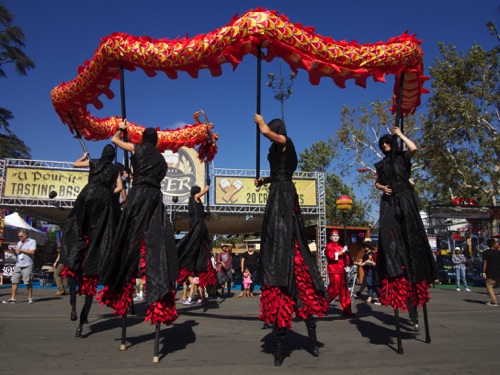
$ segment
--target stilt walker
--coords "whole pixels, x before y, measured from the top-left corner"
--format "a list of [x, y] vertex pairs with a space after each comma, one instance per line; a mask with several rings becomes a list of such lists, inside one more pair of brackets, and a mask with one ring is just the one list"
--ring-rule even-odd
[[[291, 329], [293, 314], [305, 321], [311, 344], [311, 353], [314, 357], [319, 355], [316, 333], [316, 325], [313, 315], [323, 316], [328, 310], [327, 294], [315, 258], [309, 250], [295, 186], [291, 180], [297, 165], [297, 155], [292, 141], [287, 135], [285, 123], [280, 119], [275, 119], [266, 124], [262, 116], [258, 113], [253, 117], [257, 127], [257, 144], [260, 145], [260, 133], [272, 142], [268, 156], [271, 173], [269, 177], [264, 178], [260, 177], [260, 146], [257, 147], [257, 174], [254, 185], [258, 188], [267, 183], [271, 183], [262, 228], [259, 267], [259, 277], [262, 287], [260, 302], [260, 318], [267, 325], [274, 325], [276, 344], [274, 354], [274, 366], [281, 366], [284, 358], [284, 342], [287, 329]], [[260, 68], [261, 52], [259, 47], [258, 54], [258, 69], [257, 90], [260, 91]], [[258, 99], [257, 111], [260, 111], [260, 95], [256, 95]]]
[[[199, 280], [198, 285], [201, 302], [205, 313], [208, 309], [208, 300], [205, 294], [205, 288], [218, 282], [210, 259], [211, 251], [211, 243], [209, 233], [205, 221], [206, 218], [209, 213], [209, 191], [210, 187], [209, 164], [209, 160], [205, 158], [205, 166], [206, 186], [202, 189], [196, 185], [192, 186], [188, 203], [189, 217], [189, 230], [177, 246], [177, 252], [179, 260], [180, 275], [176, 282], [182, 284], [189, 277], [198, 277]], [[198, 124], [202, 122], [199, 119], [200, 113], [204, 115], [207, 126], [210, 130], [210, 124], [206, 115], [201, 109], [200, 111], [195, 113], [194, 118]], [[204, 210], [203, 205], [200, 199], [206, 195], [207, 211]], [[207, 131], [208, 137], [207, 144], [211, 145], [211, 132]]]
[[[121, 215], [113, 245], [104, 261], [103, 281], [105, 286], [98, 299], [103, 303], [115, 309], [116, 313], [123, 318], [132, 301], [132, 293], [135, 288], [135, 279], [141, 258], [141, 243], [144, 242], [145, 250], [144, 256], [147, 288], [146, 301], [148, 308], [145, 320], [150, 321], [159, 331], [161, 323], [170, 324], [177, 318], [174, 283], [178, 276], [178, 265], [173, 228], [164, 206], [161, 190], [161, 182], [167, 173], [167, 165], [163, 156], [156, 148], [158, 140], [157, 131], [151, 127], [144, 130], [141, 144], [134, 144], [120, 140], [120, 135], [128, 126], [124, 118], [111, 141], [120, 148], [132, 153], [131, 161], [134, 172], [133, 184], [128, 196], [127, 202]], [[122, 326], [122, 336], [121, 349], [125, 349], [123, 333], [126, 328]], [[158, 361], [157, 352], [153, 358], [154, 363]], [[159, 339], [159, 333], [154, 340]]]
[[[426, 337], [425, 342], [430, 343], [426, 304], [430, 300], [429, 287], [437, 277], [437, 268], [418, 209], [411, 177], [411, 158], [417, 151], [416, 145], [404, 135], [399, 127], [400, 112], [404, 74], [401, 73], [399, 98], [395, 124], [392, 135], [385, 135], [379, 141], [379, 147], [386, 156], [383, 160], [375, 164], [377, 175], [375, 186], [384, 193], [381, 199], [380, 214], [380, 225], [377, 264], [375, 271], [380, 296], [379, 301], [383, 304], [394, 308], [397, 339], [397, 353], [403, 354], [399, 317], [399, 309], [406, 310], [410, 307], [423, 306]], [[398, 151], [397, 137], [406, 145], [406, 151]]]
[[115, 191], [120, 191], [122, 186], [118, 168], [112, 163], [115, 156], [115, 149], [110, 145], [105, 146], [100, 159], [90, 159], [85, 147], [75, 126], [76, 132], [85, 151], [82, 157], [75, 162], [73, 166], [81, 168], [89, 167], [89, 181], [77, 198], [74, 206], [63, 227], [63, 235], [61, 241], [61, 259], [65, 267], [62, 274], [68, 279], [71, 309], [70, 319], [75, 322], [78, 318], [76, 311], [76, 287], [78, 283], [78, 293], [85, 295], [85, 302], [80, 314], [80, 321], [75, 334], [79, 338], [82, 334], [83, 324], [88, 323], [88, 316], [97, 287], [102, 259], [106, 250], [111, 246], [112, 239], [116, 225], [115, 219], [116, 215], [114, 211], [115, 207], [112, 203], [113, 186], [117, 185]]

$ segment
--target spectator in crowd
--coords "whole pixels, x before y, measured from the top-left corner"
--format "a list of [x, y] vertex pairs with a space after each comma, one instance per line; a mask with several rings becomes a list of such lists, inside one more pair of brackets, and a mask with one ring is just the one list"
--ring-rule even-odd
[[[259, 254], [255, 252], [255, 244], [249, 244], [247, 248], [247, 252], [242, 255], [241, 264], [241, 269], [244, 270], [248, 268], [251, 275], [252, 282], [250, 285], [249, 296], [254, 298], [254, 290], [257, 279], [258, 270]], [[238, 297], [243, 297], [244, 295], [243, 291]]]
[[231, 291], [231, 287], [233, 280], [232, 257], [232, 244], [222, 244], [222, 251], [217, 256], [217, 261], [218, 281], [221, 286], [222, 290], [222, 294], [224, 294], [224, 288], [227, 283], [227, 295], [229, 298], [232, 294]]
[[[372, 242], [370, 238], [366, 238], [368, 239], [365, 239], [362, 245], [363, 252], [361, 262], [365, 261], [366, 260], [366, 256], [369, 252], [373, 252], [373, 246]], [[366, 287], [366, 279], [364, 276], [359, 289], [355, 294], [356, 298], [360, 298], [362, 293]]]
[[471, 291], [468, 286], [466, 276], [466, 267], [465, 265], [467, 261], [466, 257], [462, 253], [460, 248], [456, 246], [452, 259], [456, 275], [456, 283], [457, 291], [460, 292], [460, 279], [462, 279], [464, 284], [465, 291], [469, 292]]
[[63, 270], [64, 266], [60, 260], [60, 248], [58, 248], [57, 251], [57, 257], [53, 265], [54, 269], [54, 277], [58, 290], [55, 294], [55, 296], [67, 295], [68, 283], [67, 279], [62, 277], [61, 274]]
[[500, 244], [494, 239], [490, 239], [487, 241], [488, 249], [483, 252], [483, 271], [482, 275], [485, 280], [486, 278], [486, 286], [490, 299], [487, 303], [488, 306], [498, 306], [495, 294], [493, 288], [496, 283], [500, 283]]
[[36, 250], [36, 240], [29, 238], [28, 230], [22, 229], [18, 231], [18, 235], [19, 241], [16, 246], [16, 247], [7, 251], [13, 251], [16, 256], [16, 262], [11, 279], [12, 288], [11, 289], [11, 298], [2, 302], [5, 304], [17, 303], [17, 297], [18, 285], [22, 279], [24, 283], [27, 287], [28, 299], [29, 304], [33, 303], [32, 295], [33, 291], [32, 281], [34, 262], [34, 257]]

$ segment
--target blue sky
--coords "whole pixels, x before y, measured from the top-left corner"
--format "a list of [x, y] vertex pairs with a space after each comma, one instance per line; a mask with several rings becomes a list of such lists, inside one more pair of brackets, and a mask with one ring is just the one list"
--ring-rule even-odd
[[[485, 24], [492, 19], [500, 30], [500, 2], [496, 0], [442, 0], [398, 1], [278, 0], [270, 1], [232, 0], [189, 1], [73, 0], [3, 0], [3, 4], [15, 15], [15, 24], [25, 32], [27, 46], [25, 52], [38, 66], [25, 77], [20, 77], [9, 67], [5, 67], [8, 77], [1, 80], [1, 106], [12, 111], [15, 117], [10, 123], [12, 130], [30, 147], [33, 160], [73, 161], [82, 155], [80, 146], [56, 114], [50, 100], [50, 92], [53, 87], [76, 78], [78, 66], [92, 57], [102, 38], [116, 31], [169, 39], [207, 33], [228, 23], [234, 15], [261, 6], [287, 15], [291, 22], [315, 27], [317, 33], [334, 39], [370, 43], [387, 40], [408, 30], [422, 40], [426, 69], [438, 55], [437, 42], [451, 43], [465, 53], [475, 41], [487, 50], [498, 45], [497, 39], [489, 34]], [[142, 71], [126, 72], [126, 90], [127, 114], [130, 121], [160, 128], [174, 128], [185, 123], [193, 124], [192, 114], [200, 108], [204, 109], [219, 135], [219, 152], [213, 165], [218, 168], [255, 169], [255, 126], [252, 119], [256, 109], [256, 58], [248, 54], [234, 73], [229, 65], [223, 67], [223, 76], [213, 77], [204, 70], [196, 80], [183, 73], [174, 81], [162, 74], [150, 79]], [[385, 84], [369, 81], [366, 90], [348, 80], [346, 89], [340, 89], [329, 79], [323, 79], [318, 87], [310, 85], [306, 72], [300, 71], [293, 85], [294, 94], [285, 103], [285, 118], [290, 136], [294, 139], [298, 153], [318, 141], [326, 140], [338, 129], [340, 110], [343, 105], [356, 106], [379, 99], [386, 100], [392, 95], [394, 79], [389, 75]], [[281, 116], [280, 104], [273, 96], [272, 90], [264, 85], [270, 72], [279, 73], [279, 58], [270, 63], [263, 62], [262, 113], [267, 120]], [[91, 111], [101, 117], [121, 114], [118, 81], [111, 87], [117, 96], [111, 101], [103, 98], [104, 109]], [[105, 142], [86, 142], [92, 157], [98, 157]], [[267, 169], [266, 152], [268, 144], [263, 138], [261, 169]], [[290, 73], [288, 66], [283, 64], [284, 76]], [[425, 105], [429, 95], [424, 95], [421, 102]]]

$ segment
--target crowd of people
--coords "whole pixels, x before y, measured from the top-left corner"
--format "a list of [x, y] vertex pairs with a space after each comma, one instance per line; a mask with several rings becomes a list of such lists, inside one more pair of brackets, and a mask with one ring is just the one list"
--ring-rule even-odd
[[[113, 144], [131, 154], [132, 185], [127, 192], [124, 167], [113, 163], [116, 149], [110, 145], [105, 146], [99, 159], [91, 159], [87, 153], [73, 163], [75, 167], [89, 167], [89, 182], [76, 199], [74, 207], [64, 225], [60, 252], [54, 264], [58, 276], [62, 276], [56, 296], [70, 295], [70, 319], [77, 321], [76, 294], [84, 295], [85, 299], [75, 336], [81, 337], [100, 280], [104, 286], [96, 299], [114, 309], [119, 316], [126, 316], [134, 301], [145, 302], [147, 309], [145, 319], [153, 324], [170, 324], [178, 318], [175, 302], [177, 285], [183, 285], [180, 301], [185, 305], [197, 303], [207, 310], [209, 297], [231, 297], [235, 279], [235, 262], [231, 244], [222, 244], [222, 251], [214, 255], [205, 219], [206, 215], [201, 199], [209, 190], [211, 181], [207, 178], [205, 187], [192, 186], [189, 199], [189, 231], [179, 243], [175, 242], [173, 226], [163, 204], [161, 183], [167, 172], [167, 163], [156, 147], [158, 139], [157, 131], [152, 128], [145, 129], [140, 143], [134, 144], [121, 138], [128, 125], [124, 119], [111, 139]], [[327, 288], [317, 266], [316, 256], [309, 249], [297, 193], [292, 177], [298, 165], [297, 153], [283, 121], [277, 118], [267, 123], [261, 114], [255, 114], [254, 119], [260, 132], [271, 144], [268, 154], [271, 176], [254, 180], [256, 189], [270, 183], [260, 241], [260, 253], [255, 252], [255, 244], [249, 244], [244, 254], [236, 262], [241, 274], [241, 298], [255, 298], [255, 286], [260, 285], [260, 318], [264, 324], [275, 328], [274, 364], [280, 367], [284, 359], [284, 341], [295, 317], [305, 322], [310, 342], [310, 354], [319, 356], [315, 316], [322, 317], [329, 309], [329, 304], [338, 297], [343, 316], [352, 316], [351, 295], [347, 283], [347, 270], [354, 266], [363, 270], [363, 280], [357, 298], [366, 287], [368, 296], [366, 301], [402, 309], [424, 305], [430, 300], [429, 287], [437, 277], [436, 264], [419, 215], [411, 178], [411, 157], [416, 153], [416, 145], [396, 127], [392, 134], [380, 138], [379, 147], [386, 157], [375, 165], [377, 172], [375, 187], [382, 191], [379, 242], [377, 247], [368, 240], [364, 242], [362, 257], [353, 263], [346, 244], [340, 246], [338, 230], [332, 231], [325, 253], [329, 283]], [[19, 230], [19, 243], [13, 250], [16, 255], [16, 265], [12, 280], [12, 295], [5, 303], [16, 303], [18, 285], [22, 279], [28, 287], [28, 302], [32, 303], [33, 258], [37, 245], [24, 230]], [[492, 287], [500, 281], [500, 254], [498, 242], [491, 241], [489, 250], [485, 251], [483, 272], [490, 298], [489, 306], [498, 306]], [[466, 292], [470, 290], [462, 273], [464, 258], [457, 250], [452, 260], [456, 263], [458, 291], [462, 278]], [[406, 151], [396, 150], [396, 138], [405, 143]], [[195, 292], [199, 299], [194, 302]]]

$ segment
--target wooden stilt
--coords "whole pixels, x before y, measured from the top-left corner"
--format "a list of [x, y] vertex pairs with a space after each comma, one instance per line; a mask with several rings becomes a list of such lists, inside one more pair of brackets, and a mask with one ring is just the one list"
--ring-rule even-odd
[[396, 326], [397, 342], [398, 347], [397, 352], [399, 354], [404, 354], [403, 348], [402, 345], [401, 334], [399, 316], [399, 309], [394, 309], [395, 321]]
[[122, 332], [120, 348], [122, 351], [126, 350], [126, 336], [127, 318], [127, 314], [125, 314], [122, 318]]
[[159, 345], [160, 333], [160, 329], [161, 323], [157, 323], [156, 326], [155, 335], [154, 352], [153, 363], [158, 363], [159, 361]]
[[425, 333], [426, 337], [425, 342], [427, 343], [431, 343], [430, 333], [429, 330], [428, 317], [427, 313], [426, 302], [423, 306], [424, 321], [425, 329]]

